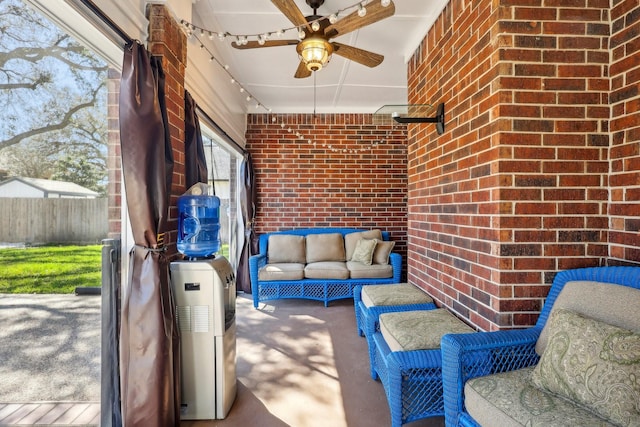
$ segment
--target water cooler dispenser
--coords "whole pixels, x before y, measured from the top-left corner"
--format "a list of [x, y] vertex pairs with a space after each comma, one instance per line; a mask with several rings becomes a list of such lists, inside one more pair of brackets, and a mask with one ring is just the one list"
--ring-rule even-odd
[[219, 231], [219, 199], [214, 196], [189, 196], [180, 196], [178, 202], [179, 210], [178, 229], [178, 250], [185, 255], [185, 260], [172, 262], [170, 266], [172, 284], [177, 306], [177, 320], [180, 333], [181, 357], [181, 418], [187, 420], [210, 419], [222, 419], [226, 417], [235, 399], [237, 390], [236, 379], [236, 287], [235, 274], [227, 259], [219, 255], [213, 255], [220, 249]]

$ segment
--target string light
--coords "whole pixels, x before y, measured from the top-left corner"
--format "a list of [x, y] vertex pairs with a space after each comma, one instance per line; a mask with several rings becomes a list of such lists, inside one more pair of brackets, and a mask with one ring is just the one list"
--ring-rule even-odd
[[[271, 34], [275, 34], [280, 38], [286, 31], [294, 29], [302, 32], [301, 40], [305, 35], [303, 28], [295, 27], [279, 30], [275, 32], [256, 34], [234, 34], [227, 32], [220, 32], [210, 31], [196, 26], [182, 19], [181, 23], [185, 28], [185, 32], [189, 38], [194, 38], [199, 45], [199, 49], [205, 49], [210, 56], [208, 61], [212, 62], [215, 61], [228, 75], [231, 84], [239, 86], [240, 93], [246, 94], [246, 102], [255, 101], [255, 109], [261, 108], [271, 115], [272, 109], [267, 107], [250, 93], [237, 80], [229, 71], [229, 65], [221, 63], [196, 34], [196, 30], [202, 38], [206, 35], [211, 41], [215, 37], [222, 41], [229, 37], [235, 40], [237, 44], [246, 45], [250, 38], [256, 38], [259, 44], [264, 44]], [[286, 126], [287, 133], [294, 135], [296, 139], [304, 142], [316, 148], [320, 147], [335, 153], [349, 153], [354, 154], [368, 152], [371, 148], [385, 143], [389, 140], [389, 136], [395, 131], [399, 125], [394, 122], [393, 126], [385, 133], [384, 137], [379, 140], [371, 142], [368, 146], [355, 149], [339, 148], [327, 143], [318, 143], [310, 138], [306, 138], [301, 132], [294, 133], [292, 128], [287, 126], [282, 120], [279, 126], [284, 130]], [[358, 14], [363, 17], [366, 12], [365, 5], [367, 1], [362, 1], [336, 12], [327, 17], [319, 18], [316, 21], [327, 19], [333, 24], [338, 21], [338, 15], [349, 9], [358, 8]], [[385, 7], [389, 5], [391, 0], [381, 0], [381, 5]], [[277, 117], [272, 115], [271, 120], [274, 124], [278, 122]], [[315, 20], [309, 23], [313, 26]], [[364, 8], [364, 15], [360, 14]]]
[[358, 13], [357, 11], [358, 16], [362, 18], [366, 15], [367, 11], [363, 4], [360, 4], [359, 8], [358, 9]]
[[[230, 38], [235, 41], [238, 45], [245, 46], [250, 40], [254, 40], [263, 45], [268, 39], [270, 34], [274, 34], [278, 37], [282, 37], [286, 31], [295, 31], [301, 41], [306, 35], [303, 27], [295, 26], [280, 29], [272, 32], [251, 34], [238, 34], [227, 32], [223, 32], [213, 31], [193, 24], [185, 20], [181, 20], [181, 24], [184, 25], [188, 32], [191, 33], [197, 30], [200, 31], [201, 36], [207, 35], [211, 39], [217, 36], [220, 41]], [[313, 31], [318, 31], [321, 27], [321, 21], [327, 19], [330, 24], [335, 24], [338, 20], [338, 16], [343, 14], [348, 11], [355, 10], [360, 17], [364, 17], [367, 11], [365, 6], [375, 1], [380, 1], [381, 7], [386, 7], [391, 4], [391, 0], [362, 0], [351, 5], [338, 10], [326, 16], [322, 16], [308, 22], [307, 25], [310, 25]]]

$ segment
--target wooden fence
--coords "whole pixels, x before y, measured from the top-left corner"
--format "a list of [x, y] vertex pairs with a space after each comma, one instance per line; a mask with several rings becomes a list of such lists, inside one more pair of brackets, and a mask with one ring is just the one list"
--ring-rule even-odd
[[0, 198], [0, 243], [26, 243], [30, 244], [51, 243], [64, 243], [97, 244], [107, 237], [108, 229], [108, 198], [90, 199], [78, 199]]

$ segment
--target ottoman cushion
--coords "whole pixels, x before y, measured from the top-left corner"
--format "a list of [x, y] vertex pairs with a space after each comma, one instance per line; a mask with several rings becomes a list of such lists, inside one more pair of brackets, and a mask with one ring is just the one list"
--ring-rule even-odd
[[391, 285], [367, 285], [362, 287], [361, 296], [361, 300], [366, 307], [379, 306], [391, 306], [406, 305], [428, 303], [434, 302], [426, 293], [410, 283], [403, 283]]
[[433, 310], [427, 310], [384, 313], [379, 316], [380, 331], [391, 351], [405, 351], [418, 350], [439, 349], [442, 336], [452, 333], [470, 333], [475, 332], [472, 328], [460, 320], [445, 309], [437, 309]]

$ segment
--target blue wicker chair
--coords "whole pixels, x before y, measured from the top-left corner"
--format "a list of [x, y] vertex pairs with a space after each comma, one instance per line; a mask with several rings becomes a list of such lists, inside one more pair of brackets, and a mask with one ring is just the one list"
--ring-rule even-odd
[[[540, 358], [535, 349], [537, 341], [559, 295], [567, 283], [572, 282], [577, 286], [585, 282], [597, 282], [607, 284], [615, 284], [640, 289], [640, 267], [595, 267], [562, 271], [556, 275], [542, 311], [535, 326], [527, 329], [452, 335], [445, 335], [441, 342], [445, 415], [446, 426], [479, 426], [480, 424], [466, 411], [464, 389], [465, 383], [472, 378], [503, 372], [518, 370], [536, 365]], [[598, 300], [591, 304], [605, 305], [607, 301]]]
[[[373, 340], [373, 335], [379, 328], [378, 320], [381, 313], [423, 310], [431, 310], [437, 308], [432, 299], [425, 293], [419, 295], [419, 297], [415, 297], [416, 292], [407, 292], [407, 297], [403, 298], [401, 294], [392, 305], [385, 304], [368, 306], [362, 299], [362, 294], [363, 286], [359, 285], [354, 288], [354, 305], [356, 321], [359, 336], [364, 336], [367, 340], [370, 362], [372, 362], [374, 357], [375, 347]], [[409, 285], [406, 283], [398, 284], [374, 285], [364, 285], [367, 286], [384, 286], [391, 290], [398, 289], [397, 293], [403, 293], [403, 288]], [[375, 378], [373, 363], [370, 363], [371, 375]], [[402, 301], [399, 305], [397, 301]]]

